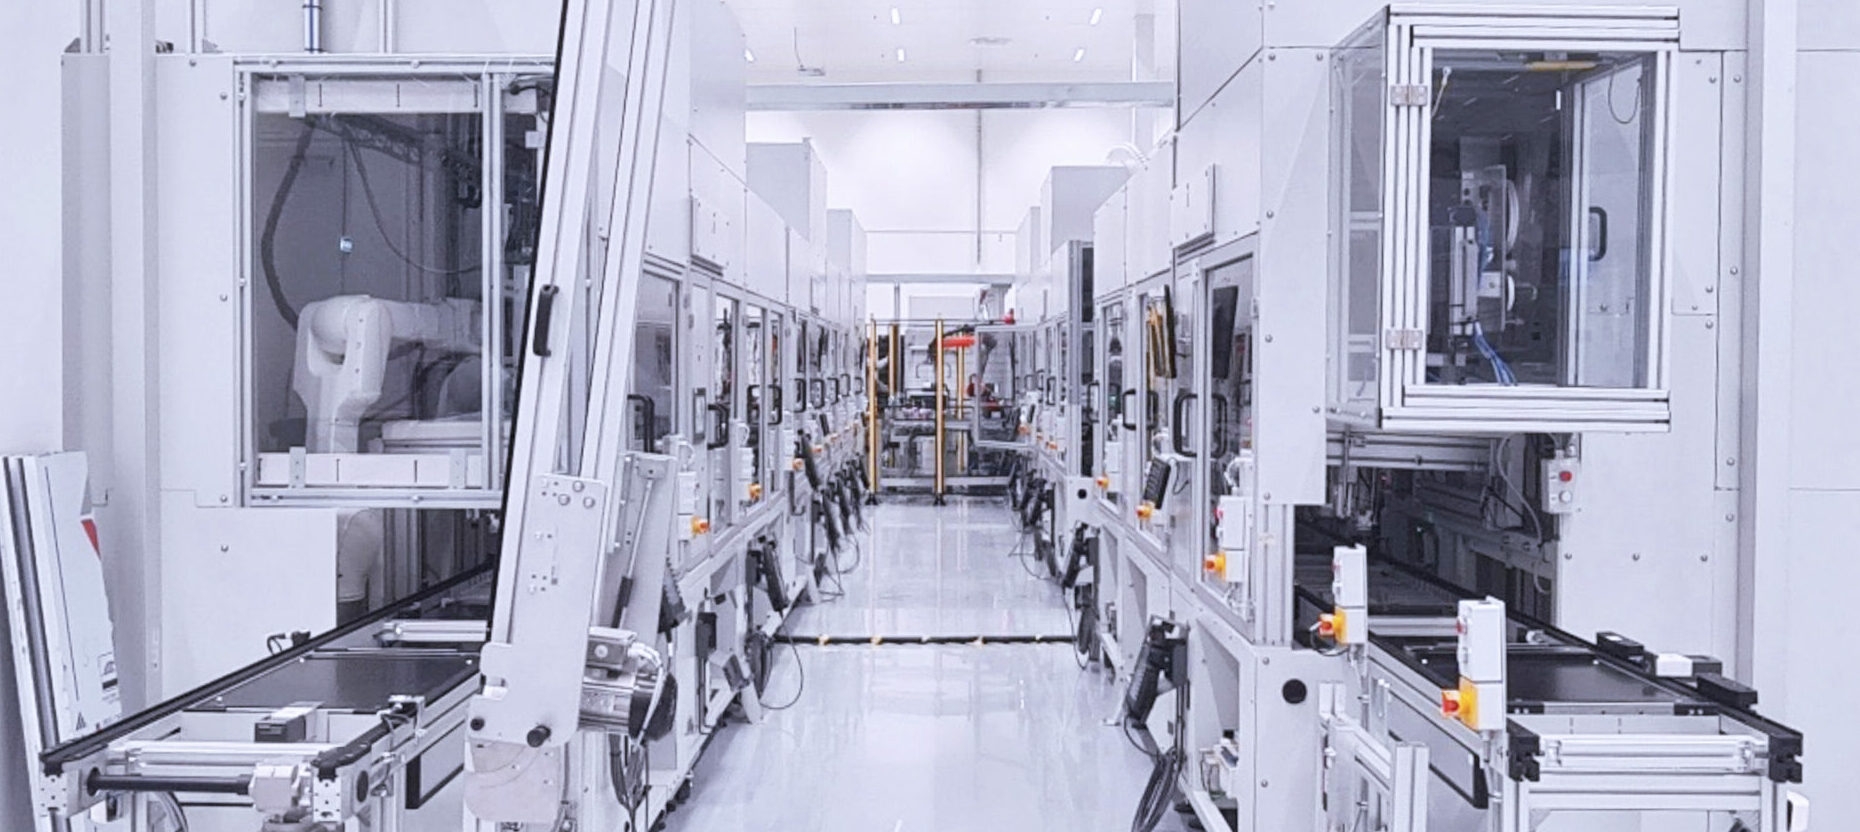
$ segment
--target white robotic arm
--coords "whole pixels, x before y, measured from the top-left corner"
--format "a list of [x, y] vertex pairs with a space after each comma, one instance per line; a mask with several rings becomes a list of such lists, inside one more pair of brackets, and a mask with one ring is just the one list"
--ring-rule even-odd
[[390, 349], [395, 343], [412, 342], [441, 352], [474, 353], [480, 348], [479, 303], [464, 299], [446, 299], [432, 304], [384, 300], [365, 295], [337, 296], [307, 305], [300, 316], [292, 387], [305, 404], [308, 420], [306, 443], [309, 452], [355, 452], [360, 450], [360, 421], [382, 395]]

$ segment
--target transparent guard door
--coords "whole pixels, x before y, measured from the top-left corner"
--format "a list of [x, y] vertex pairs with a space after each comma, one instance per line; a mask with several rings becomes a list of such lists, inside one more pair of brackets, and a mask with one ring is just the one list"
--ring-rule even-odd
[[1376, 418], [1382, 383], [1381, 345], [1384, 325], [1380, 284], [1383, 266], [1387, 89], [1385, 31], [1380, 25], [1363, 29], [1333, 52], [1331, 68], [1334, 123], [1332, 208], [1339, 233], [1333, 234], [1331, 336], [1336, 346], [1332, 356], [1330, 403], [1332, 417], [1359, 424], [1371, 424]]
[[1648, 71], [1650, 61], [1644, 58], [1599, 73], [1576, 84], [1576, 125], [1573, 151], [1574, 189], [1571, 236], [1576, 242], [1567, 260], [1571, 271], [1569, 383], [1577, 386], [1632, 387], [1646, 383], [1646, 363], [1622, 360], [1623, 355], [1647, 355], [1648, 276], [1651, 272], [1647, 195], [1652, 73]]

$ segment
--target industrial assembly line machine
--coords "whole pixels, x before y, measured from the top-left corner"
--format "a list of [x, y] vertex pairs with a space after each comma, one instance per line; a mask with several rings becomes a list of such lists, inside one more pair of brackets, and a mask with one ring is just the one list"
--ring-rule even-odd
[[[1122, 719], [1157, 761], [1135, 828], [1150, 828], [1174, 795], [1206, 830], [1790, 830], [1807, 828], [1802, 734], [1757, 713], [1757, 692], [1730, 679], [1737, 569], [1733, 427], [1721, 415], [1738, 391], [1736, 282], [1720, 221], [1737, 222], [1745, 54], [1727, 46], [1712, 4], [1272, 4], [1253, 16], [1215, 2], [1183, 2], [1177, 122], [1152, 155], [1093, 182], [1059, 168], [1020, 233], [1024, 258], [1010, 301], [1029, 340], [1036, 407], [1021, 451], [1042, 551], [1078, 612], [1080, 646], [1130, 687]], [[1066, 220], [1071, 199], [1096, 212], [1083, 235]], [[1217, 33], [1223, 50], [1192, 49], [1187, 32]]]
[[[1078, 614], [1078, 648], [1129, 685], [1121, 721], [1158, 765], [1139, 818], [1177, 796], [1206, 830], [1683, 830], [1806, 830], [1803, 735], [1760, 714], [1756, 691], [1731, 680], [1737, 552], [1733, 423], [1715, 417], [1739, 389], [1737, 284], [1721, 280], [1741, 186], [1743, 52], [1727, 43], [1714, 0], [1641, 4], [1277, 4], [1243, 15], [1230, 0], [1182, 0], [1183, 43], [1176, 124], [1151, 155], [1127, 166], [1056, 168], [1022, 230], [1019, 274], [1000, 315], [918, 324], [866, 321], [858, 223], [824, 209], [824, 172], [807, 146], [745, 146], [741, 34], [719, 0], [570, 0], [555, 59], [552, 24], [520, 55], [451, 48], [396, 56], [385, 16], [377, 49], [327, 42], [307, 3], [305, 49], [196, 43], [156, 57], [158, 176], [191, 187], [163, 189], [163, 384], [176, 392], [164, 434], [163, 579], [171, 587], [228, 587], [225, 606], [163, 609], [168, 635], [128, 657], [110, 644], [90, 518], [81, 457], [8, 458], [1, 546], [9, 605], [2, 676], [21, 700], [32, 767], [1, 795], [37, 829], [332, 829], [643, 829], [668, 810], [732, 702], [751, 720], [783, 617], [817, 589], [868, 490], [926, 474], [939, 498], [986, 453], [1015, 458], [999, 479]], [[76, 53], [66, 71], [73, 106], [106, 106], [104, 56]], [[125, 715], [116, 694], [119, 656], [154, 678], [161, 705]], [[283, 601], [237, 596], [283, 573], [328, 579]]]
[[[190, 185], [163, 189], [163, 384], [175, 393], [162, 455], [177, 462], [161, 517], [163, 581], [214, 603], [166, 604], [166, 636], [135, 656], [114, 651], [101, 575], [94, 575], [97, 539], [81, 455], [9, 459], [4, 570], [10, 598], [5, 676], [26, 717], [27, 781], [0, 783], [9, 829], [273, 829], [646, 828], [675, 806], [708, 739], [732, 709], [756, 720], [774, 638], [858, 523], [864, 455], [863, 246], [855, 220], [824, 211], [824, 174], [802, 145], [746, 145], [742, 33], [721, 0], [574, 1], [555, 57], [559, 4], [538, 3], [522, 21], [383, 18], [379, 35], [326, 22], [307, 5], [302, 52], [220, 17], [216, 44], [194, 43], [155, 58], [159, 180]], [[65, 81], [78, 115], [101, 105], [108, 56], [72, 54]], [[159, 705], [125, 714], [118, 689], [118, 660], [133, 662]], [[435, 31], [460, 39], [396, 52], [391, 35]], [[294, 582], [294, 593], [250, 593], [263, 574]], [[466, 43], [526, 45], [530, 53], [473, 53]]]

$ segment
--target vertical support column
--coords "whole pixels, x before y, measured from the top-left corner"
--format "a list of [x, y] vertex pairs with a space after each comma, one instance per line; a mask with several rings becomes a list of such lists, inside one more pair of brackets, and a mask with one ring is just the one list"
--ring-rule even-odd
[[[955, 390], [956, 399], [955, 414], [959, 424], [967, 420], [964, 412], [967, 405], [967, 348], [957, 351], [957, 376]], [[956, 440], [956, 453], [958, 457], [957, 471], [958, 475], [966, 474], [966, 434], [958, 433]]]
[[154, 157], [156, 142], [153, 113], [154, 9], [149, 0], [115, 0], [103, 9], [108, 48], [107, 84], [112, 115], [108, 131], [110, 296], [109, 375], [111, 391], [107, 449], [109, 478], [97, 486], [106, 511], [100, 513], [101, 548], [112, 561], [111, 575], [122, 609], [117, 632], [124, 638], [124, 706], [132, 710], [163, 698], [161, 610], [163, 595], [161, 578], [159, 356]]
[[1744, 286], [1744, 330], [1740, 502], [1738, 675], [1767, 691], [1766, 711], [1787, 718], [1790, 627], [1789, 566], [1796, 549], [1790, 538], [1790, 494], [1794, 270], [1798, 9], [1797, 0], [1769, 0], [1749, 6], [1749, 70], [1746, 166], [1746, 267], [1753, 276]]
[[933, 441], [934, 455], [934, 469], [933, 502], [937, 505], [945, 504], [946, 483], [945, 478], [945, 446], [946, 402], [944, 352], [944, 322], [940, 316], [935, 322], [935, 334], [930, 353], [934, 368], [934, 386], [935, 408]]
[[876, 504], [880, 485], [878, 461], [881, 448], [879, 421], [879, 395], [877, 385], [877, 362], [878, 334], [876, 320], [869, 320], [866, 376], [867, 404], [867, 475], [868, 479], [867, 504]]
[[889, 337], [890, 341], [890, 359], [887, 372], [888, 376], [888, 389], [895, 395], [900, 389], [903, 357], [900, 353], [900, 331], [899, 324], [895, 322], [890, 325]]

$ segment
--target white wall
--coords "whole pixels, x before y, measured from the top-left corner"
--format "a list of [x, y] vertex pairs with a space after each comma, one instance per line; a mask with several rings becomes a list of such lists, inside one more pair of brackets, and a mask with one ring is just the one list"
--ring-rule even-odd
[[1829, 30], [1847, 32], [1845, 51], [1805, 52], [1800, 57], [1797, 107], [1794, 294], [1791, 317], [1792, 363], [1786, 548], [1757, 551], [1762, 567], [1785, 587], [1778, 607], [1760, 608], [1780, 612], [1787, 621], [1758, 619], [1757, 678], [1764, 712], [1805, 733], [1805, 784], [1818, 828], [1851, 828], [1860, 814], [1860, 797], [1850, 785], [1856, 773], [1854, 748], [1860, 745], [1860, 721], [1854, 720], [1850, 693], [1860, 681], [1860, 669], [1830, 651], [1823, 617], [1851, 605], [1853, 588], [1860, 583], [1860, 561], [1852, 552], [1860, 531], [1860, 447], [1853, 434], [1852, 413], [1860, 397], [1860, 375], [1853, 371], [1852, 358], [1860, 349], [1860, 332], [1852, 325], [1860, 288], [1852, 278], [1852, 264], [1860, 261], [1860, 244], [1853, 232], [1860, 224], [1860, 206], [1852, 189], [1860, 170], [1850, 139], [1860, 127], [1851, 80], [1860, 70], [1860, 10], [1804, 2], [1803, 39], [1830, 44]]
[[61, 50], [79, 32], [79, 3], [0, 3], [0, 32], [7, 34], [8, 46], [0, 55], [0, 74], [13, 80], [9, 106], [19, 116], [0, 132], [0, 239], [0, 250], [6, 253], [0, 273], [5, 313], [0, 332], [0, 452], [42, 451], [60, 448], [63, 442], [62, 219], [62, 119]]
[[828, 207], [853, 211], [868, 231], [870, 269], [874, 273], [1004, 273], [1013, 271], [1013, 231], [1028, 208], [1039, 202], [1041, 184], [1053, 165], [1103, 164], [1112, 148], [1131, 143], [1133, 112], [1120, 109], [1016, 111], [840, 111], [749, 114], [748, 129], [751, 142], [790, 142], [811, 138], [828, 171]]

